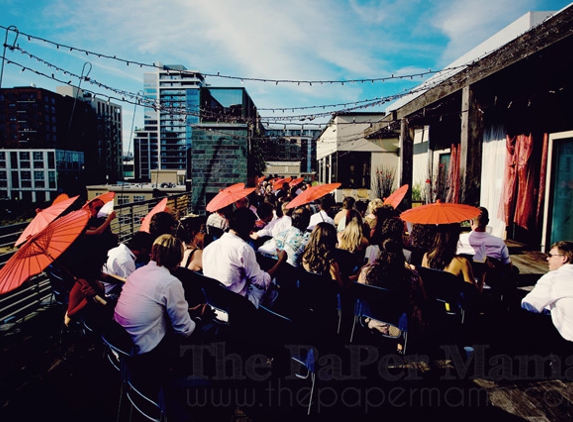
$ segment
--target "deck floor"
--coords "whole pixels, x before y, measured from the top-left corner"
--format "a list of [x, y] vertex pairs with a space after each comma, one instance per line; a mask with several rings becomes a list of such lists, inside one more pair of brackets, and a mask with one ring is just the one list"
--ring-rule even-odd
[[[569, 371], [566, 364], [557, 369], [546, 361], [541, 362], [542, 368], [524, 372], [503, 372], [502, 365], [489, 359], [508, 359], [509, 366], [516, 365], [515, 349], [510, 353], [506, 347], [511, 341], [511, 332], [505, 331], [506, 325], [488, 321], [489, 326], [484, 328], [483, 343], [472, 344], [475, 350], [484, 350], [483, 356], [475, 352], [471, 361], [459, 359], [459, 355], [427, 360], [412, 357], [407, 359], [408, 378], [381, 382], [363, 383], [318, 381], [317, 393], [323, 407], [319, 410], [315, 407], [311, 417], [280, 407], [259, 409], [251, 407], [237, 407], [203, 415], [192, 420], [228, 421], [307, 420], [379, 420], [383, 417], [409, 419], [424, 417], [452, 416], [481, 422], [488, 418], [498, 421], [564, 421], [573, 419], [573, 370]], [[61, 312], [57, 308], [47, 307], [32, 318], [5, 329], [0, 335], [2, 358], [0, 362], [0, 420], [11, 421], [53, 420], [114, 421], [116, 416], [120, 381], [103, 358], [99, 340], [78, 332], [65, 334], [60, 347]], [[517, 245], [510, 245], [511, 260], [520, 270], [519, 288], [524, 294], [547, 269], [543, 253], [524, 250]], [[336, 388], [339, 393], [343, 390], [363, 393], [360, 399], [337, 396], [336, 403], [324, 401], [333, 399], [326, 394]], [[369, 393], [385, 393], [385, 406], [373, 405], [365, 409]], [[410, 400], [405, 407], [402, 399], [404, 393]], [[437, 395], [432, 397], [423, 395], [431, 390]], [[392, 392], [396, 394], [396, 402], [390, 402]]]

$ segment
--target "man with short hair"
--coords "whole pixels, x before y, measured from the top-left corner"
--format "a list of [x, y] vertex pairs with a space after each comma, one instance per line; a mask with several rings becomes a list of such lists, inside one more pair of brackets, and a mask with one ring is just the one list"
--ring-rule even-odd
[[170, 273], [179, 266], [183, 256], [183, 244], [172, 235], [166, 234], [158, 237], [153, 244], [149, 263], [130, 274], [123, 288], [114, 311], [114, 318], [131, 335], [136, 347], [136, 354], [144, 354], [154, 351], [170, 331], [182, 337], [189, 337], [194, 330], [196, 325], [191, 318], [181, 281]]
[[490, 234], [486, 229], [489, 222], [489, 215], [486, 207], [479, 207], [480, 211], [479, 215], [470, 221], [471, 232], [460, 234], [457, 249], [457, 254], [468, 255], [472, 255], [475, 262], [484, 262], [486, 257], [493, 258], [505, 265], [511, 266], [511, 261], [508, 249], [503, 239]]
[[566, 340], [573, 342], [573, 242], [567, 241], [559, 241], [552, 245], [546, 259], [548, 263], [549, 272], [541, 277], [537, 282], [534, 287], [522, 300], [521, 304], [524, 309], [536, 313], [541, 313], [550, 314], [553, 323], [558, 332]]
[[229, 222], [229, 230], [219, 239], [208, 245], [203, 251], [203, 273], [208, 277], [216, 279], [233, 291], [248, 298], [257, 307], [268, 288], [275, 273], [287, 257], [284, 251], [279, 252], [278, 263], [266, 272], [261, 269], [257, 261], [254, 249], [249, 245], [250, 235], [257, 217], [248, 208], [242, 208], [234, 211]]
[[315, 213], [311, 216], [310, 223], [306, 230], [312, 231], [317, 224], [321, 222], [326, 222], [333, 225], [335, 227], [334, 219], [329, 216], [328, 212], [334, 203], [334, 201], [331, 195], [327, 194], [321, 198], [316, 201], [319, 206], [319, 211]]

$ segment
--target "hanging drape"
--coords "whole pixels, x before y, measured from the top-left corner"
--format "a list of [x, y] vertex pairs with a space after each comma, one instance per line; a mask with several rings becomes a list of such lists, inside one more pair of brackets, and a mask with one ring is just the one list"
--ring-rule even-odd
[[506, 158], [504, 183], [502, 192], [503, 194], [502, 220], [509, 224], [511, 216], [516, 224], [527, 229], [533, 229], [537, 207], [537, 198], [535, 194], [536, 186], [534, 178], [534, 168], [531, 161], [531, 155], [533, 147], [533, 139], [531, 135], [520, 134], [515, 136], [506, 135], [506, 147], [507, 153]]
[[446, 198], [446, 202], [453, 203], [459, 203], [460, 193], [460, 144], [452, 144], [451, 147], [450, 159], [448, 177], [448, 190]]
[[482, 162], [480, 190], [480, 206], [484, 206], [489, 211], [490, 219], [488, 226], [488, 230], [493, 235], [500, 238], [505, 238], [506, 225], [504, 220], [499, 218], [499, 211], [503, 212], [502, 189], [504, 178], [504, 170], [506, 155], [506, 131], [503, 125], [492, 125], [484, 128], [482, 152]]

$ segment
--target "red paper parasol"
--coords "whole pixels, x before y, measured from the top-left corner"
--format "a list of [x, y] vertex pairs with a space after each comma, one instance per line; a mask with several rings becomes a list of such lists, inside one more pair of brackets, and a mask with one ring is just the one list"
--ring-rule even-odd
[[207, 204], [206, 209], [209, 212], [214, 212], [231, 204], [235, 202], [240, 199], [244, 198], [256, 189], [255, 187], [249, 188], [244, 188], [244, 183], [237, 183], [226, 188], [222, 190]]
[[102, 200], [104, 204], [109, 202], [110, 201], [115, 198], [115, 192], [110, 191], [95, 197], [84, 204], [82, 208], [87, 209], [89, 209], [89, 204], [96, 200]]
[[288, 209], [294, 208], [311, 202], [331, 192], [341, 186], [341, 183], [332, 183], [328, 184], [318, 185], [308, 188], [288, 203], [287, 208]]
[[390, 204], [395, 210], [401, 202], [408, 190], [409, 186], [408, 184], [404, 184], [399, 188], [388, 196], [388, 197], [384, 199], [384, 204]]
[[36, 209], [37, 214], [33, 219], [26, 227], [15, 243], [17, 247], [24, 243], [30, 237], [38, 233], [51, 223], [53, 221], [62, 215], [77, 199], [79, 195], [74, 197], [65, 199], [54, 203], [47, 208], [43, 209]]
[[139, 231], [149, 232], [149, 227], [151, 219], [154, 215], [160, 212], [168, 211], [167, 202], [167, 197], [165, 197], [155, 205], [155, 207], [142, 219], [142, 223], [140, 228]]
[[261, 184], [266, 178], [266, 176], [262, 176], [258, 178], [257, 178], [256, 182], [257, 186]]
[[300, 178], [296, 178], [290, 181], [289, 184], [290, 187], [293, 187], [304, 181], [304, 177], [298, 177]]
[[0, 294], [14, 290], [30, 278], [40, 273], [51, 264], [72, 244], [85, 228], [90, 215], [86, 210], [81, 209], [70, 213], [52, 222], [40, 232], [29, 238], [27, 242], [9, 259], [0, 271]]
[[54, 205], [58, 203], [68, 199], [70, 197], [65, 193], [63, 193], [59, 195], [53, 200], [52, 205]]
[[410, 209], [400, 214], [400, 218], [404, 221], [412, 223], [425, 224], [444, 224], [457, 223], [474, 218], [480, 214], [479, 208], [468, 205], [453, 203], [444, 203], [437, 201], [436, 203], [428, 204]]
[[286, 177], [288, 178], [279, 179], [273, 182], [273, 190], [280, 190], [282, 187], [284, 183], [290, 184], [288, 183], [293, 179], [290, 177]]

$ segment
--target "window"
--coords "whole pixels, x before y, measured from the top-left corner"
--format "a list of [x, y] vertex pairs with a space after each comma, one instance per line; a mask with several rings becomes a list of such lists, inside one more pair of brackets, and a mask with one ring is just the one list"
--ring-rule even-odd
[[44, 159], [44, 155], [43, 152], [38, 151], [34, 151], [36, 152], [33, 152], [33, 159], [36, 160], [42, 160]]
[[45, 179], [44, 172], [42, 171], [34, 171], [34, 180], [41, 180], [43, 181]]
[[48, 174], [49, 184], [49, 188], [56, 188], [56, 172], [54, 171], [49, 171]]
[[121, 205], [126, 204], [130, 202], [129, 200], [129, 196], [127, 195], [118, 195], [117, 197], [118, 201], [118, 205]]
[[134, 195], [133, 198], [133, 202], [141, 202], [145, 200], [145, 196], [143, 195]]

